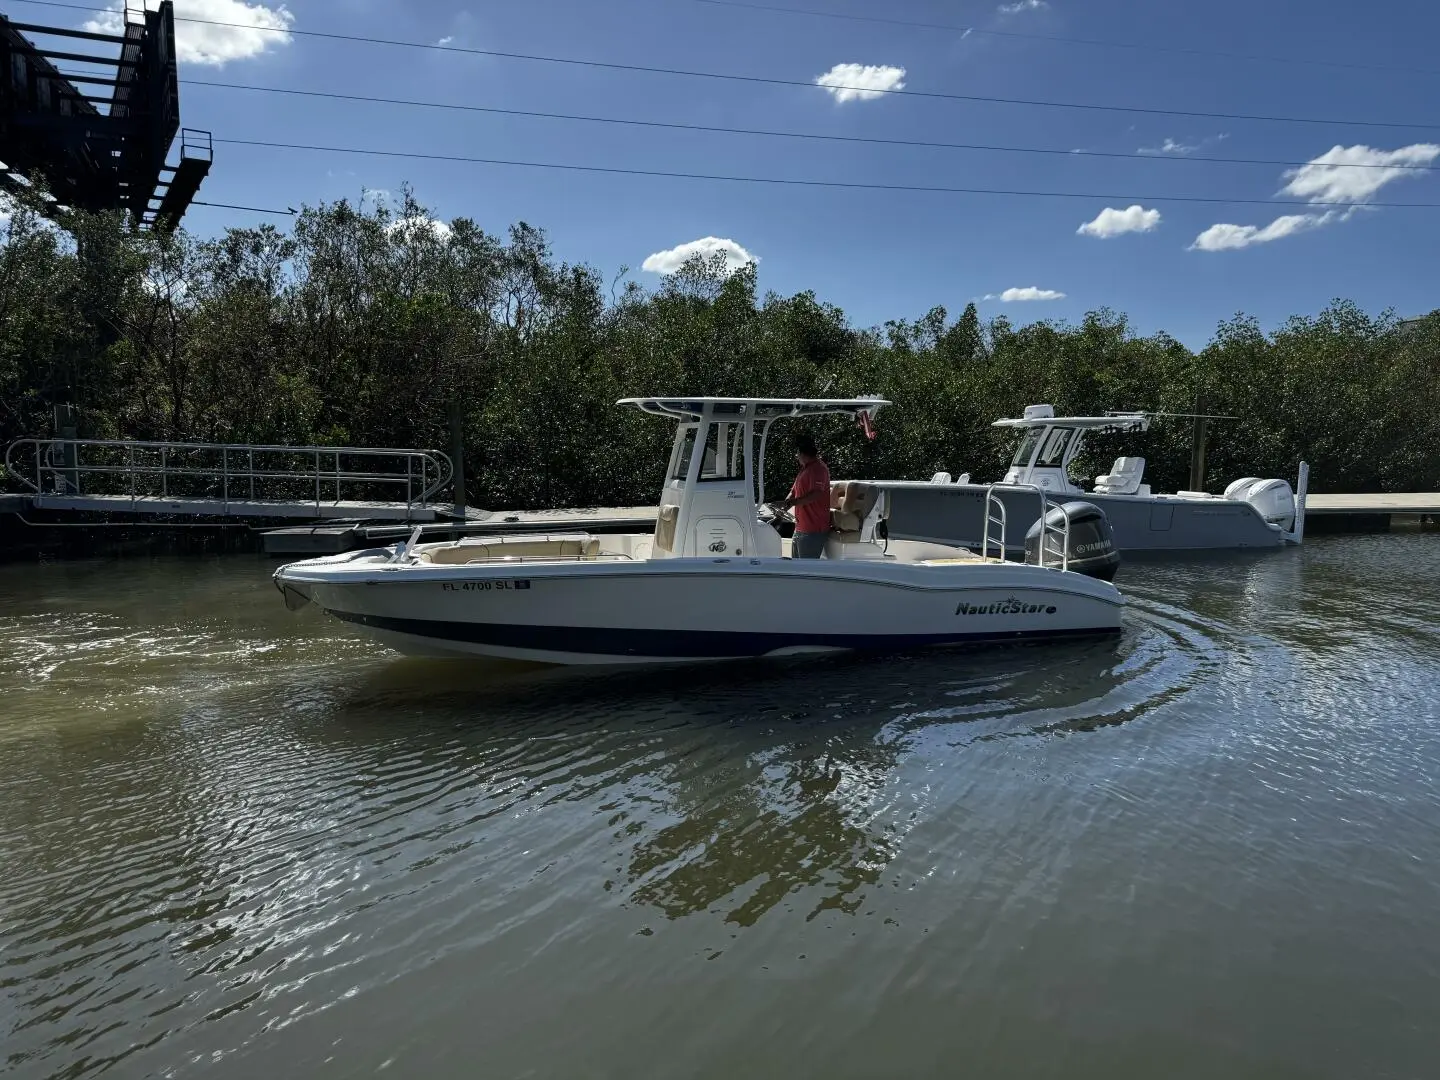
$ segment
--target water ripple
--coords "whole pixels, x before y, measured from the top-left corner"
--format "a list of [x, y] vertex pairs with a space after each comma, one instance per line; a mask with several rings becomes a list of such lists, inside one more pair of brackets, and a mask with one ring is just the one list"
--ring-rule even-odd
[[[57, 580], [0, 574], [0, 912], [0, 989], [5, 1068], [24, 1076], [150, 1073], [368, 1071], [399, 1059], [408, 1075], [454, 1073], [446, 1048], [465, 1047], [502, 1075], [638, 1071], [612, 1038], [646, 1039], [635, 1015], [670, 1016], [675, 1053], [706, 1061], [702, 1047], [769, 1045], [776, 1061], [804, 1046], [814, 1068], [856, 1075], [877, 1037], [905, 1047], [897, 1001], [931, 1020], [929, 1045], [989, 1045], [1040, 1074], [1057, 1066], [1024, 1039], [1007, 1040], [1005, 1016], [1049, 1016], [1052, 987], [1089, 986], [1067, 998], [1075, 1023], [1113, 1027], [1127, 985], [1150, 991], [1125, 1003], [1130, 1022], [1160, 1030], [1236, 971], [1258, 985], [1275, 977], [1260, 959], [1301, 933], [1313, 949], [1291, 961], [1299, 979], [1345, 970], [1353, 1000], [1395, 1061], [1419, 1060], [1420, 1044], [1384, 1015], [1440, 970], [1440, 952], [1419, 940], [1439, 888], [1440, 753], [1432, 694], [1440, 669], [1434, 556], [1392, 542], [1349, 549], [1330, 543], [1265, 557], [1126, 565], [1127, 626], [1119, 641], [623, 672], [560, 673], [527, 667], [398, 661], [320, 618], [291, 616], [264, 591], [264, 564], [184, 562], [65, 568]], [[567, 1000], [565, 1038], [520, 1039]], [[474, 992], [515, 1024], [477, 1024], [460, 1006]], [[728, 1074], [777, 1068], [731, 1051]], [[1403, 590], [1400, 603], [1368, 585], [1382, 571]], [[1235, 1060], [1201, 1055], [1213, 1076]], [[613, 1047], [601, 1066], [584, 1047]], [[833, 1016], [828, 1042], [812, 1021]], [[1172, 972], [1197, 973], [1178, 990]]]

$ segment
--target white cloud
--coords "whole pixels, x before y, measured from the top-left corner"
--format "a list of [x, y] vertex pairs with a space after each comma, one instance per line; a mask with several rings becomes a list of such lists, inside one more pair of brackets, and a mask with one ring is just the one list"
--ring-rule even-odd
[[1159, 146], [1138, 148], [1138, 153], [1148, 155], [1187, 155], [1195, 152], [1208, 144], [1221, 142], [1229, 138], [1228, 133], [1222, 133], [1217, 135], [1205, 137], [1194, 141], [1186, 142], [1167, 137]]
[[[221, 66], [232, 61], [252, 58], [293, 40], [288, 31], [295, 18], [282, 3], [272, 7], [262, 3], [243, 0], [175, 0], [176, 16], [176, 46], [179, 60], [184, 63], [212, 66]], [[118, 34], [123, 32], [124, 21], [120, 6], [116, 4], [85, 23], [83, 28], [93, 32]], [[181, 21], [186, 16], [210, 21], [205, 23]], [[158, 0], [145, 0], [146, 7], [159, 7]]]
[[853, 63], [835, 64], [830, 70], [815, 78], [815, 83], [829, 91], [838, 103], [868, 100], [883, 96], [887, 92], [901, 90], [905, 85], [903, 80], [906, 73], [905, 68], [885, 65], [862, 65]]
[[1155, 155], [1172, 154], [1183, 155], [1192, 153], [1199, 148], [1200, 143], [1182, 143], [1167, 137], [1159, 147], [1143, 147], [1138, 150], [1139, 153]]
[[386, 228], [390, 234], [401, 234], [406, 239], [412, 239], [419, 233], [428, 232], [437, 240], [443, 243], [449, 239], [452, 233], [451, 227], [443, 221], [426, 217], [416, 216], [395, 219]]
[[448, 35], [441, 38], [436, 42], [437, 45], [442, 47], [450, 45], [455, 39], [453, 35]]
[[1305, 199], [1312, 203], [1349, 203], [1346, 210], [1284, 215], [1265, 226], [1219, 223], [1202, 232], [1191, 245], [1191, 250], [1210, 251], [1235, 250], [1288, 237], [1298, 233], [1349, 220], [1382, 188], [1397, 179], [1425, 175], [1424, 171], [1406, 166], [1428, 166], [1440, 157], [1440, 144], [1418, 143], [1388, 151], [1361, 145], [1346, 147], [1338, 145], [1304, 165], [1284, 172], [1285, 184], [1279, 193]]
[[1440, 145], [1419, 142], [1389, 152], [1362, 145], [1343, 147], [1338, 145], [1304, 165], [1283, 174], [1287, 181], [1280, 193], [1308, 199], [1312, 202], [1365, 202], [1383, 187], [1396, 179], [1427, 175], [1421, 171], [1403, 166], [1429, 165], [1440, 156]]
[[1150, 232], [1161, 223], [1161, 212], [1156, 209], [1146, 209], [1137, 203], [1123, 210], [1108, 207], [1102, 210], [1096, 218], [1079, 226], [1076, 233], [1103, 239], [1134, 232]]
[[1281, 216], [1266, 226], [1223, 224], [1213, 225], [1200, 234], [1190, 246], [1190, 250], [1211, 251], [1237, 250], [1258, 244], [1267, 243], [1326, 225], [1339, 216], [1332, 211], [1322, 214], [1307, 213]]
[[672, 248], [649, 255], [641, 265], [644, 271], [660, 274], [670, 274], [680, 269], [689, 258], [698, 254], [707, 260], [717, 252], [724, 254], [726, 267], [731, 273], [752, 262], [758, 262], [758, 258], [733, 240], [710, 236], [682, 244]]
[[985, 301], [997, 299], [1004, 303], [1054, 300], [1065, 299], [1066, 293], [1032, 286], [1021, 288], [1009, 288], [998, 294], [986, 294], [981, 299]]
[[1043, 9], [1050, 5], [1044, 0], [1014, 0], [1014, 2], [999, 4], [998, 11], [1004, 14], [1016, 14], [1023, 11]]

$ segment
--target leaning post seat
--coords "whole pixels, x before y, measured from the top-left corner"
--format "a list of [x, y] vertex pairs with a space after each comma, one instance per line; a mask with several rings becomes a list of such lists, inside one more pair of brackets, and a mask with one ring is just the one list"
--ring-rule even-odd
[[831, 513], [832, 529], [843, 543], [855, 543], [861, 541], [861, 532], [865, 519], [873, 510], [879, 497], [879, 491], [871, 485], [856, 481], [832, 483], [831, 495], [832, 515]]
[[839, 530], [838, 518], [848, 485], [848, 481], [832, 481], [830, 485], [829, 502], [831, 529], [832, 533]]
[[1139, 493], [1146, 463], [1146, 459], [1142, 457], [1121, 457], [1116, 459], [1109, 474], [1101, 475], [1095, 478], [1094, 493], [1099, 494], [1126, 495]]

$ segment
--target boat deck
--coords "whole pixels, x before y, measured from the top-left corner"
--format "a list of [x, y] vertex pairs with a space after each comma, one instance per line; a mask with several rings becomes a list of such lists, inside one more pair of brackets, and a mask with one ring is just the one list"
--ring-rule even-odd
[[354, 523], [288, 527], [266, 531], [262, 536], [264, 551], [276, 555], [328, 554], [367, 546], [386, 545], [407, 539], [416, 523], [423, 525], [422, 541], [451, 540], [473, 536], [586, 531], [592, 532], [653, 531], [657, 514], [656, 506], [630, 507], [569, 508], [545, 511], [494, 512], [470, 509], [463, 520], [448, 518], [397, 524]]

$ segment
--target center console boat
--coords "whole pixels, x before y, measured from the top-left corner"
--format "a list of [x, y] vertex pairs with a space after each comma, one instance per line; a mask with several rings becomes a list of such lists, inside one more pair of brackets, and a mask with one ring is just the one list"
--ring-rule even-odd
[[[883, 481], [879, 485], [891, 495], [891, 536], [964, 545], [979, 544], [984, 531], [988, 504], [997, 499], [1005, 504], [1012, 519], [1034, 521], [1041, 510], [1038, 490], [1051, 499], [1081, 499], [1104, 512], [1120, 552], [1274, 548], [1303, 542], [1308, 466], [1301, 462], [1296, 490], [1284, 479], [1241, 478], [1228, 485], [1222, 495], [1185, 489], [1169, 495], [1156, 492], [1144, 479], [1146, 460], [1139, 456], [1122, 456], [1086, 490], [1071, 471], [1090, 435], [1144, 432], [1151, 426], [1149, 413], [1119, 413], [1102, 416], [1056, 416], [1051, 405], [1031, 405], [1021, 417], [996, 420], [992, 426], [1015, 432], [1018, 441], [1010, 468], [998, 484], [972, 483], [968, 472], [952, 481], [950, 473], [938, 473], [929, 481]], [[1009, 553], [1019, 554], [1018, 535], [1011, 535]]]
[[869, 423], [887, 401], [872, 399], [628, 398], [619, 403], [676, 424], [653, 534], [501, 536], [422, 544], [419, 529], [403, 544], [290, 563], [275, 572], [274, 581], [292, 608], [313, 604], [403, 653], [432, 656], [489, 656], [568, 664], [652, 663], [1103, 635], [1119, 632], [1123, 597], [1110, 580], [1118, 561], [1104, 514], [1077, 500], [1051, 507], [1040, 488], [1033, 491], [1047, 511], [1030, 531], [1025, 562], [1005, 561], [1007, 513], [999, 499], [989, 499], [978, 551], [952, 545], [894, 539], [887, 534], [887, 494], [871, 484], [840, 484], [832, 492], [835, 524], [822, 559], [794, 559], [773, 523], [762, 518], [766, 447], [776, 422], [840, 414]]

